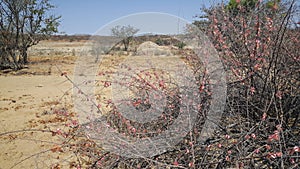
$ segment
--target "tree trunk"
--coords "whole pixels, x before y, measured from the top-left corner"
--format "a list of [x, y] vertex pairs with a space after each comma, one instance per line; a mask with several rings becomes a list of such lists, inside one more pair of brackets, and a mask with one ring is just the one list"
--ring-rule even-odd
[[21, 64], [27, 64], [28, 63], [28, 59], [27, 50], [26, 48], [22, 48], [20, 52], [20, 56], [18, 60], [18, 63]]
[[13, 51], [10, 51], [10, 54], [13, 61], [11, 63], [13, 67], [11, 67], [15, 70], [20, 70], [21, 68], [20, 64], [18, 62], [16, 57], [16, 53], [14, 49]]
[[28, 58], [27, 49], [24, 49], [22, 52], [23, 64], [27, 64], [28, 62]]
[[123, 40], [124, 47], [124, 51], [127, 51], [128, 49], [129, 41], [126, 39]]

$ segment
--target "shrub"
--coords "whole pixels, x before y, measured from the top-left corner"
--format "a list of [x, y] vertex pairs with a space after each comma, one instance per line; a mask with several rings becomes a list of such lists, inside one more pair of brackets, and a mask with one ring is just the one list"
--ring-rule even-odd
[[182, 49], [187, 45], [183, 42], [179, 42], [176, 44], [174, 45], [180, 49]]

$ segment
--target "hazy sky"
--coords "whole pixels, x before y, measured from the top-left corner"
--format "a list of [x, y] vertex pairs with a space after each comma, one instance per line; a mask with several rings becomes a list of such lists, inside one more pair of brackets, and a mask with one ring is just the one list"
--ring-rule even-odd
[[[62, 16], [60, 29], [59, 30], [68, 34], [92, 34], [96, 32], [100, 28], [107, 24], [112, 22], [119, 18], [132, 14], [144, 12], [160, 12], [178, 16], [191, 22], [191, 21], [195, 20], [195, 15], [201, 13], [200, 8], [204, 6], [208, 7], [212, 2], [209, 0], [51, 0], [52, 4], [56, 5], [57, 7], [54, 12], [56, 14]], [[165, 24], [158, 20], [156, 24]]]

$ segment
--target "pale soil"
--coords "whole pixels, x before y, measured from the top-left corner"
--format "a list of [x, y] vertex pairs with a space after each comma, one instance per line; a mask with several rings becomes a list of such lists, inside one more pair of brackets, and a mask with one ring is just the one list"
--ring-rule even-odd
[[[70, 168], [70, 162], [76, 160], [76, 155], [68, 153], [51, 152], [52, 148], [61, 142], [58, 137], [52, 137], [50, 132], [32, 131], [21, 131], [35, 129], [44, 130], [60, 128], [63, 124], [59, 123], [53, 114], [53, 110], [65, 108], [70, 112], [74, 112], [72, 96], [73, 89], [72, 83], [63, 76], [60, 75], [65, 72], [72, 80], [77, 53], [85, 43], [83, 42], [48, 42], [41, 43], [30, 50], [30, 63], [27, 68], [16, 72], [12, 71], [7, 73], [0, 72], [0, 165], [0, 169], [15, 168], [49, 168], [54, 167], [56, 163], [61, 163], [60, 168]], [[110, 73], [97, 78], [99, 87], [96, 91], [98, 95], [96, 96], [99, 103], [107, 102], [111, 95], [111, 91], [109, 88], [103, 89], [103, 81], [110, 81], [112, 77]], [[126, 58], [123, 56], [114, 56], [103, 60], [99, 72], [114, 71], [116, 66]], [[102, 111], [109, 111], [103, 105]], [[166, 57], [162, 60], [168, 60]]]
[[[77, 54], [85, 44], [85, 42], [51, 41], [43, 41], [29, 50], [29, 59], [30, 63], [27, 68], [17, 71], [0, 71], [0, 151], [0, 169], [15, 168], [52, 168], [56, 163], [65, 164], [65, 168], [69, 168], [70, 157], [68, 153], [61, 154], [48, 151], [62, 141], [57, 137], [52, 137], [51, 132], [43, 132], [39, 131], [35, 132], [29, 131], [24, 132], [21, 130], [30, 130], [34, 129], [43, 130], [50, 130], [44, 127], [60, 128], [62, 124], [59, 124], [55, 119], [54, 110], [65, 108], [68, 111], [73, 111], [72, 98], [72, 84], [61, 73], [66, 72], [71, 79], [74, 69]], [[4, 134], [7, 132], [14, 132], [10, 133]]]
[[[66, 77], [60, 76], [60, 71], [72, 72], [74, 59], [68, 58], [49, 57], [47, 58], [31, 58], [32, 65], [31, 63], [28, 69], [25, 69], [18, 72], [12, 72], [0, 75], [0, 133], [2, 133], [27, 129], [42, 129], [43, 125], [39, 125], [38, 121], [44, 118], [42, 114], [56, 107], [64, 106], [69, 107], [71, 106], [71, 98], [72, 86], [70, 82], [66, 81]], [[24, 159], [34, 154], [50, 148], [55, 144], [51, 142], [55, 142], [49, 133], [35, 132], [18, 132], [0, 136], [0, 168], [3, 169], [9, 168]], [[47, 156], [53, 156], [54, 154], [44, 153], [29, 159], [14, 167], [15, 168], [50, 168], [55, 161]]]

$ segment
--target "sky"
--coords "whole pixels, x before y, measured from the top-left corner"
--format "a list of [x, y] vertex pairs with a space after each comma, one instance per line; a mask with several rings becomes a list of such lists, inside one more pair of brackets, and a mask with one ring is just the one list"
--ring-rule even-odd
[[[51, 3], [56, 6], [53, 12], [56, 15], [62, 15], [59, 31], [65, 34], [71, 35], [76, 34], [92, 34], [96, 33], [99, 29], [104, 27], [114, 22], [119, 21], [117, 19], [128, 16], [133, 14], [147, 12], [152, 12], [165, 13], [170, 14], [174, 16], [178, 16], [190, 22], [196, 19], [195, 16], [201, 13], [200, 9], [204, 6], [207, 7], [213, 2], [209, 0], [50, 0]], [[157, 15], [151, 19], [151, 23], [153, 27], [161, 25], [167, 29], [169, 23], [160, 18], [163, 14], [160, 15]], [[142, 15], [137, 22], [141, 24], [150, 19]], [[174, 28], [174, 30], [176, 26], [169, 24], [170, 29]]]

